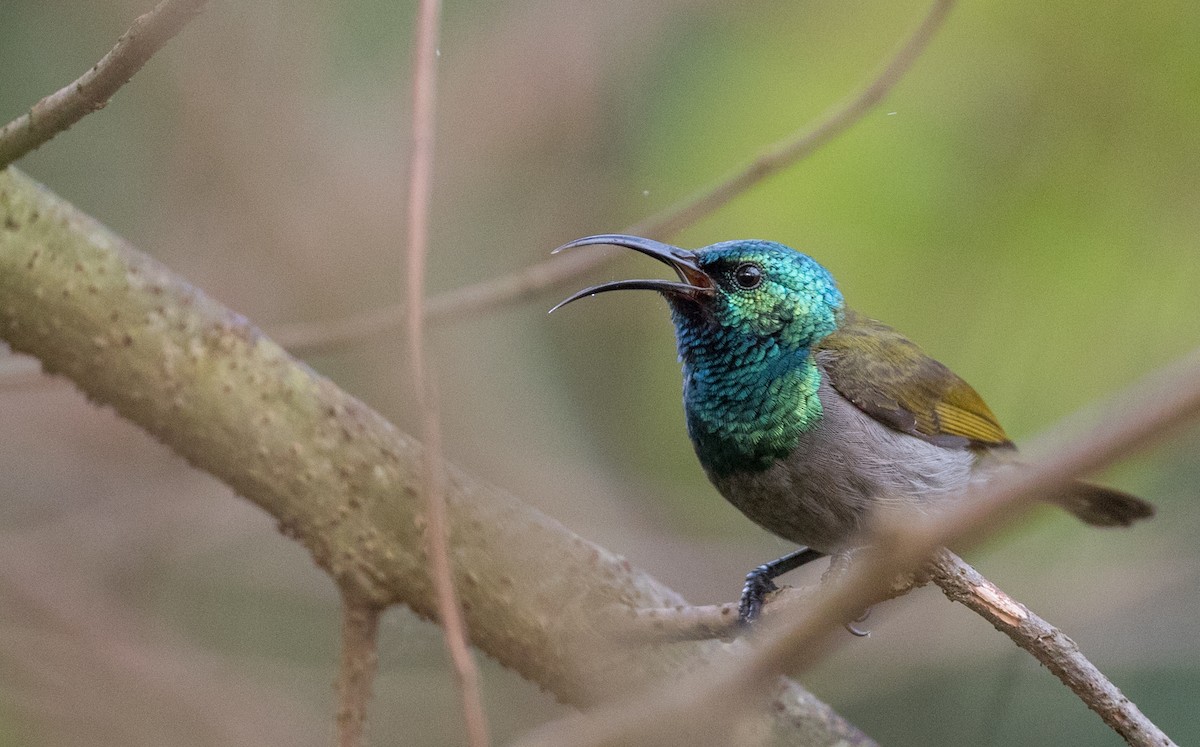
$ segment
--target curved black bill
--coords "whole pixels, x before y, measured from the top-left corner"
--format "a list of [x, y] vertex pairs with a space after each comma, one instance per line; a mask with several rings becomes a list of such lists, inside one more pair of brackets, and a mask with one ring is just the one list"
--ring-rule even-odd
[[651, 239], [623, 234], [600, 234], [574, 240], [555, 249], [552, 253], [557, 253], [566, 249], [590, 245], [612, 245], [629, 248], [652, 257], [671, 267], [678, 275], [680, 282], [651, 279], [635, 279], [610, 282], [583, 289], [557, 304], [549, 311], [552, 312], [573, 301], [604, 292], [619, 290], [653, 290], [669, 295], [677, 295], [691, 298], [711, 292], [713, 287], [711, 279], [699, 266], [694, 252]]

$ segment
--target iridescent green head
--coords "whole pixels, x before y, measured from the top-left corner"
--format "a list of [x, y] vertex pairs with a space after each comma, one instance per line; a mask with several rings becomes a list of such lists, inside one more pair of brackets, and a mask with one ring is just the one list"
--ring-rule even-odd
[[729, 241], [690, 251], [644, 238], [610, 233], [576, 240], [561, 248], [603, 243], [624, 246], [656, 258], [674, 269], [679, 280], [624, 280], [586, 288], [563, 301], [555, 309], [580, 298], [614, 290], [643, 289], [661, 292], [671, 307], [680, 356], [684, 366], [684, 397], [690, 435], [707, 470], [716, 475], [747, 469], [764, 469], [789, 453], [803, 433], [817, 422], [823, 413], [817, 393], [821, 377], [811, 358], [811, 347], [837, 328], [845, 306], [831, 274], [811, 258], [778, 243], [756, 240]]
[[809, 257], [779, 243], [759, 240], [738, 240], [719, 243], [691, 251], [639, 237], [615, 234], [585, 237], [565, 245], [562, 249], [585, 245], [610, 244], [630, 248], [653, 257], [672, 267], [679, 276], [679, 282], [661, 280], [625, 280], [586, 288], [557, 305], [555, 309], [580, 298], [614, 290], [643, 289], [660, 291], [670, 304], [679, 336], [680, 352], [686, 360], [696, 354], [705, 355], [723, 348], [730, 353], [759, 349], [806, 350], [836, 328], [844, 303], [830, 272]]
[[844, 302], [830, 273], [809, 257], [778, 243], [755, 240], [737, 240], [712, 245], [695, 251], [697, 266], [711, 282], [713, 291], [707, 296], [667, 297], [681, 331], [697, 338], [694, 343], [704, 345], [710, 336], [725, 336], [725, 330], [759, 339], [759, 345], [778, 346], [785, 350], [807, 349], [835, 329]]

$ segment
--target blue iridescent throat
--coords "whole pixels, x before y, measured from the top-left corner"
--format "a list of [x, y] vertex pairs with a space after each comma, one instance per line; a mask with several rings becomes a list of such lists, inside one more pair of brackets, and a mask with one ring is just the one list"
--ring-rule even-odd
[[802, 435], [816, 425], [822, 415], [822, 406], [817, 394], [821, 375], [811, 356], [809, 347], [782, 347], [775, 341], [747, 336], [726, 328], [699, 330], [687, 320], [676, 319], [677, 340], [684, 365], [684, 400], [688, 430], [698, 456], [708, 473], [719, 477], [738, 472], [760, 472], [791, 453]]

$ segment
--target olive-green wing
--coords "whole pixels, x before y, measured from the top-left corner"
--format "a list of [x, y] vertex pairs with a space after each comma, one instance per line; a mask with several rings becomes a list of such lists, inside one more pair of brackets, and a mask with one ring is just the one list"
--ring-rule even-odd
[[949, 448], [986, 448], [1013, 447], [995, 416], [975, 390], [945, 366], [927, 355], [915, 344], [895, 330], [874, 320], [847, 311], [843, 324], [818, 344], [814, 352], [834, 389], [864, 412], [894, 429]]

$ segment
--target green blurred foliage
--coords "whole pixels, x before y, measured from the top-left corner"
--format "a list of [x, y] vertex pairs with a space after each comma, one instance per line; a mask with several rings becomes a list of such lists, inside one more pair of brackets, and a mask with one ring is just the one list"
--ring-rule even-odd
[[[1083, 427], [1102, 428], [1122, 405], [1105, 398], [1200, 344], [1200, 57], [1200, 5], [1166, 0], [1139, 5], [1023, 2], [963, 5], [891, 96], [848, 133], [676, 238], [685, 247], [745, 236], [776, 239], [810, 253], [834, 272], [851, 304], [900, 328], [975, 385], [1019, 441], [1098, 400]], [[720, 178], [865, 83], [926, 9], [924, 2], [765, 0], [757, 3], [509, 0], [488, 4], [451, 2], [446, 6], [430, 283], [436, 291], [504, 274], [546, 259], [549, 248], [586, 233], [618, 230]], [[105, 108], [22, 161], [20, 166], [262, 325], [330, 317], [399, 300], [412, 4], [218, 1]], [[651, 296], [600, 297], [547, 318], [544, 311], [567, 292], [589, 281], [662, 271], [633, 255], [596, 276], [436, 331], [449, 454], [704, 602], [730, 599], [750, 566], [786, 551], [722, 502], [701, 475], [684, 433], [673, 342], [663, 302]], [[0, 530], [58, 556], [108, 602], [139, 614], [271, 693], [295, 700], [319, 725], [327, 725], [338, 615], [330, 584], [253, 509], [64, 389], [1, 393]], [[1161, 518], [1129, 532], [1092, 532], [1049, 510], [971, 555], [984, 572], [1067, 632], [1181, 745], [1200, 740], [1200, 632], [1196, 494], [1200, 432], [1194, 429], [1105, 477], [1158, 503]], [[980, 621], [926, 592], [876, 610], [871, 639], [843, 644], [803, 681], [884, 744], [1118, 744], [1118, 739], [1050, 676]], [[0, 10], [0, 121], [86, 70], [149, 3], [10, 0]], [[372, 731], [375, 743], [442, 744], [457, 741], [453, 688], [435, 628], [399, 611], [389, 616]], [[56, 625], [5, 616], [14, 607], [1, 587], [0, 650], [0, 744], [57, 744], [86, 731], [65, 681], [104, 695], [103, 678], [85, 665], [48, 688], [20, 655], [23, 633]], [[411, 430], [403, 348], [398, 339], [373, 339], [312, 359], [318, 368]], [[562, 711], [532, 686], [490, 664], [485, 672], [489, 713], [502, 740]], [[155, 717], [135, 700], [108, 704], [128, 725], [108, 742], [146, 741]]]
[[[1015, 434], [1028, 434], [1195, 347], [1200, 340], [1200, 249], [1197, 245], [1200, 147], [1194, 94], [1200, 83], [1193, 36], [1166, 33], [1196, 27], [1197, 13], [1183, 4], [1157, 15], [1140, 8], [1098, 14], [1081, 4], [1052, 19], [1013, 15], [1008, 7], [960, 8], [948, 29], [891, 98], [849, 133], [806, 162], [686, 233], [680, 243], [696, 246], [736, 236], [782, 240], [813, 255], [832, 269], [852, 305], [898, 326], [977, 385]], [[869, 73], [894, 41], [887, 31], [906, 27], [919, 4], [776, 4], [770, 12], [716, 12], [661, 54], [671, 85], [647, 84], [630, 128], [632, 191], [649, 190], [655, 207], [712, 180], [841, 98]], [[660, 395], [674, 384], [674, 373], [661, 364], [662, 334], [645, 332], [651, 345], [603, 351], [634, 371], [616, 427], [632, 412], [642, 414], [635, 432], [653, 431], [658, 444], [679, 432], [679, 410]], [[639, 442], [603, 433], [600, 442], [628, 446], [620, 460], [632, 459], [657, 472], [660, 464]], [[1156, 54], [1096, 59], [1096, 49], [1154, 49]], [[695, 471], [684, 457], [668, 477], [673, 480]], [[650, 307], [654, 301], [605, 301], [608, 306]], [[596, 362], [583, 370], [605, 377], [610, 370]], [[845, 44], [856, 35], [875, 42], [870, 46]], [[1041, 36], [1049, 47], [1029, 48]]]

